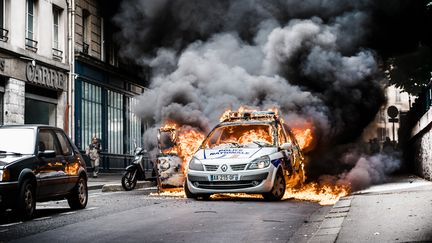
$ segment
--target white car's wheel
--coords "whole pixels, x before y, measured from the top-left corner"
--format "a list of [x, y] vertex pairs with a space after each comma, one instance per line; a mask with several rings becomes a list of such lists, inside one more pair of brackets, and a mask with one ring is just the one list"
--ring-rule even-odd
[[276, 175], [276, 176], [272, 190], [270, 192], [266, 193], [263, 194], [264, 199], [271, 201], [274, 201], [281, 200], [284, 195], [286, 187], [285, 179], [281, 170], [279, 170]]

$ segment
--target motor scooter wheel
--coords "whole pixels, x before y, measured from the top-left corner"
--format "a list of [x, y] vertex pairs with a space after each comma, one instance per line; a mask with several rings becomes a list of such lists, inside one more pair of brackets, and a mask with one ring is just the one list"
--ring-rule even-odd
[[123, 190], [129, 191], [134, 189], [137, 183], [136, 171], [126, 171], [123, 176], [121, 180], [122, 186], [125, 189]]

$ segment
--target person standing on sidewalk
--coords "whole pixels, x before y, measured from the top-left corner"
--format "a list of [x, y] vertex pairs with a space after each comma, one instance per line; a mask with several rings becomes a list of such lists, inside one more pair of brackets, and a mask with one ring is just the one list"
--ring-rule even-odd
[[89, 157], [91, 161], [91, 164], [93, 172], [93, 178], [95, 178], [98, 176], [100, 160], [100, 153], [101, 147], [99, 139], [95, 136], [93, 136], [92, 140], [87, 149], [86, 148], [86, 153]]

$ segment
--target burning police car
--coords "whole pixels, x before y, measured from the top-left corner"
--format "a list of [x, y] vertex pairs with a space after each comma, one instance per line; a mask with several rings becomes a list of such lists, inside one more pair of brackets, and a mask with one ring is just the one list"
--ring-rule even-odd
[[266, 200], [280, 200], [284, 196], [287, 181], [295, 178], [301, 182], [304, 182], [304, 158], [295, 137], [289, 128], [275, 112], [257, 111], [255, 112], [232, 112], [218, 125], [212, 130], [189, 162], [188, 166], [187, 179], [184, 184], [185, 195], [189, 198], [195, 198], [199, 197], [206, 198], [215, 193], [245, 193], [262, 194]]

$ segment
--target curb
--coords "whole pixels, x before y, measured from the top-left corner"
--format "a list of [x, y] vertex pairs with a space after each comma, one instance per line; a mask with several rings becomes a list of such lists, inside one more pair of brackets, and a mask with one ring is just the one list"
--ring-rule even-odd
[[[122, 186], [121, 184], [104, 184], [106, 185], [102, 185], [102, 192], [112, 192], [121, 191], [125, 191]], [[137, 184], [134, 190], [142, 188], [148, 188], [154, 186], [154, 183], [149, 181], [139, 181], [141, 182], [137, 182]]]
[[335, 242], [342, 227], [342, 225], [350, 209], [353, 196], [349, 196], [340, 199], [333, 207], [325, 217], [318, 230], [314, 233], [312, 238], [308, 242], [314, 243], [317, 242], [326, 242], [331, 243]]

